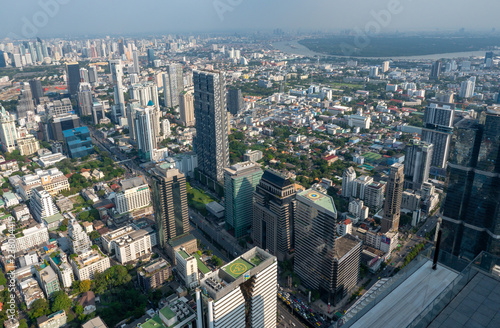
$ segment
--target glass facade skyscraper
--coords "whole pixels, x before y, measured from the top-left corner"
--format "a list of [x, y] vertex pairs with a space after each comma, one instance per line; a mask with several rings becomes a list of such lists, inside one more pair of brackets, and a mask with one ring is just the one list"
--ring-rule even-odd
[[493, 107], [483, 113], [479, 121], [465, 119], [458, 123], [452, 139], [450, 157], [448, 165], [448, 177], [447, 194], [441, 209], [443, 234], [442, 249], [464, 259], [471, 260], [482, 251], [487, 251], [496, 256], [500, 256], [500, 109]]

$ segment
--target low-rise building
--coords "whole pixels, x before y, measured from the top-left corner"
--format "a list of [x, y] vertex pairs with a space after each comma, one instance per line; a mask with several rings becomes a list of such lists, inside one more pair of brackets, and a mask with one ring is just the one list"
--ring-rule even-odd
[[60, 311], [53, 313], [49, 315], [48, 316], [44, 315], [38, 318], [37, 319], [37, 323], [39, 328], [57, 328], [61, 327], [65, 325], [67, 321], [67, 317], [65, 312], [64, 310], [60, 310]]
[[35, 153], [40, 149], [40, 145], [38, 140], [32, 135], [26, 135], [26, 136], [22, 138], [18, 138], [16, 141], [18, 150], [19, 150], [21, 156], [27, 156]]
[[191, 327], [196, 317], [196, 313], [194, 311], [186, 302], [187, 301], [184, 297], [180, 299], [177, 299], [171, 302], [166, 306], [160, 310], [159, 310], [157, 315], [152, 318], [144, 323], [137, 326], [140, 328], [148, 328], [152, 327], [165, 328], [174, 328]]
[[59, 209], [61, 213], [68, 212], [72, 210], [73, 208], [73, 203], [69, 198], [65, 197], [66, 196], [59, 195], [57, 199], [56, 200], [56, 205]]
[[149, 186], [142, 176], [141, 176], [121, 181], [121, 186], [122, 190], [116, 194], [114, 200], [117, 211], [121, 214], [150, 205], [151, 201], [151, 194]]
[[75, 256], [75, 254], [72, 255], [71, 264], [73, 268], [74, 273], [78, 280], [89, 280], [94, 278], [94, 273], [99, 272], [99, 273], [103, 272], [110, 267], [110, 262], [109, 257], [105, 256], [100, 250], [97, 246], [93, 246], [93, 248], [79, 255]]
[[19, 204], [19, 201], [15, 194], [11, 192], [6, 192], [3, 194], [3, 198], [5, 203], [5, 207], [8, 208]]
[[39, 266], [35, 266], [35, 273], [40, 284], [47, 298], [49, 298], [56, 292], [60, 290], [58, 278], [52, 267], [48, 266], [42, 268]]
[[58, 255], [49, 257], [49, 263], [52, 268], [56, 273], [63, 288], [70, 288], [74, 280], [74, 276], [73, 271], [67, 260], [67, 255], [60, 251]]
[[98, 316], [98, 317], [92, 319], [88, 321], [82, 325], [82, 328], [108, 328], [107, 326], [102, 319]]
[[27, 205], [23, 204], [17, 206], [13, 209], [12, 214], [16, 219], [18, 221], [25, 221], [29, 220], [30, 216], [30, 213]]
[[176, 251], [176, 267], [177, 271], [183, 280], [186, 287], [191, 288], [195, 287], [199, 285], [199, 280], [198, 271], [197, 260], [194, 256], [190, 255], [186, 252], [184, 248], [182, 248]]
[[117, 259], [120, 263], [124, 264], [134, 260], [138, 260], [142, 257], [151, 254], [152, 251], [151, 240], [149, 232], [142, 229], [134, 230], [130, 225], [110, 232], [102, 236], [101, 237], [103, 248], [110, 253], [114, 251]]
[[56, 152], [56, 153], [44, 155], [45, 156], [40, 156], [37, 161], [40, 166], [44, 168], [52, 166], [61, 161], [67, 158], [66, 156], [61, 153]]
[[246, 151], [244, 155], [244, 161], [247, 161], [256, 162], [264, 157], [262, 151], [258, 150], [250, 150], [250, 149]]
[[39, 286], [37, 282], [32, 276], [30, 272], [28, 277], [21, 279], [18, 276], [19, 286], [20, 292], [23, 300], [27, 307], [27, 309], [31, 309], [32, 304], [37, 300], [45, 298], [44, 294], [42, 290]]
[[22, 177], [19, 184], [18, 191], [21, 196], [24, 200], [30, 199], [32, 194], [32, 190], [37, 187], [41, 186], [51, 195], [55, 195], [64, 190], [69, 190], [70, 188], [69, 182], [67, 177], [57, 168], [46, 170], [36, 169], [34, 174], [29, 174]]
[[16, 252], [25, 251], [48, 242], [49, 240], [48, 228], [41, 224], [38, 224], [30, 228], [24, 230], [16, 235]]
[[165, 259], [160, 258], [155, 261], [143, 266], [139, 268], [137, 272], [138, 280], [139, 285], [146, 291], [151, 289], [155, 289], [160, 286], [171, 277], [171, 266]]

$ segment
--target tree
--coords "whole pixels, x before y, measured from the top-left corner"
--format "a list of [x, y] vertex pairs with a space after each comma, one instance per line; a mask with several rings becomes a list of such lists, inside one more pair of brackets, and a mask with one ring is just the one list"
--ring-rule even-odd
[[21, 319], [19, 322], [19, 328], [28, 328], [27, 320], [25, 319]]
[[89, 280], [84, 280], [79, 282], [79, 291], [82, 293], [89, 291], [91, 286], [91, 281]]
[[85, 212], [81, 212], [78, 217], [79, 217], [80, 220], [86, 220], [89, 216], [89, 212], [87, 211], [83, 211]]
[[49, 302], [45, 299], [39, 299], [35, 301], [34, 301], [32, 305], [32, 308], [29, 313], [30, 318], [33, 320], [37, 319], [37, 318], [50, 313]]
[[89, 234], [91, 235], [89, 235], [91, 240], [95, 240], [101, 237], [100, 236], [100, 235], [98, 231], [94, 230]]
[[84, 310], [84, 308], [79, 304], [77, 304], [74, 309], [75, 314], [78, 315], [82, 314]]
[[213, 264], [217, 267], [218, 267], [222, 266], [223, 262], [222, 260], [215, 255], [213, 255], [211, 260]]
[[68, 297], [64, 291], [58, 291], [53, 294], [53, 299], [51, 308], [52, 312], [56, 312], [62, 310], [67, 310], [71, 307], [72, 303], [72, 300]]
[[99, 190], [98, 192], [98, 196], [102, 198], [103, 197], [105, 196], [105, 191], [103, 190]]

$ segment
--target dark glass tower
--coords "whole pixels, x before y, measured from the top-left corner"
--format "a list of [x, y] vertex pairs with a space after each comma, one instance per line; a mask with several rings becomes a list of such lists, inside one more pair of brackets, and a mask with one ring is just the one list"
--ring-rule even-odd
[[75, 96], [77, 94], [78, 90], [78, 85], [80, 82], [80, 68], [78, 62], [73, 62], [75, 63], [68, 63], [66, 67], [68, 91], [71, 96]]
[[228, 110], [232, 115], [236, 115], [242, 110], [243, 106], [243, 99], [242, 95], [241, 90], [232, 88], [233, 89], [229, 89], [228, 94]]
[[215, 190], [217, 182], [222, 183], [224, 176], [224, 169], [229, 166], [228, 120], [227, 120], [225, 79], [223, 73], [215, 71], [193, 71], [194, 95], [194, 107], [196, 134], [194, 141], [195, 148], [198, 158], [198, 166], [201, 182], [209, 186]]
[[452, 139], [450, 157], [448, 165], [447, 194], [441, 209], [443, 233], [442, 246], [443, 250], [470, 261], [482, 251], [487, 251], [496, 256], [500, 256], [500, 109], [492, 108], [483, 113], [479, 122], [474, 120], [463, 120], [458, 123]]
[[29, 81], [29, 83], [32, 95], [36, 103], [36, 105], [40, 104], [40, 98], [44, 96], [42, 85], [40, 80], [34, 79], [33, 79]]
[[279, 172], [269, 169], [264, 172], [264, 173], [253, 195], [253, 211], [252, 238], [256, 246], [266, 249], [280, 260], [284, 260], [289, 251], [293, 248], [293, 222], [296, 191], [295, 186], [291, 180]]
[[171, 168], [166, 164], [155, 167], [152, 171], [152, 191], [153, 203], [157, 228], [159, 232], [159, 238], [160, 244], [163, 248], [169, 240], [185, 234], [189, 233], [188, 208], [187, 200], [185, 175], [177, 169]]

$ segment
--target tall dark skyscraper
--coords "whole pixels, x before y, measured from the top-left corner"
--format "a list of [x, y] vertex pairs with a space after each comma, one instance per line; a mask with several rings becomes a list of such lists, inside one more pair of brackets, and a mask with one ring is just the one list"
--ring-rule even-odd
[[280, 260], [284, 260], [289, 251], [293, 248], [293, 222], [296, 191], [294, 183], [290, 179], [279, 172], [269, 169], [264, 172], [264, 173], [253, 195], [253, 211], [252, 238], [256, 246], [266, 249]]
[[153, 66], [153, 63], [155, 59], [155, 54], [154, 49], [150, 49], [152, 48], [148, 49], [147, 48], [147, 52], [148, 64], [151, 66]]
[[196, 135], [194, 142], [195, 147], [198, 158], [198, 167], [201, 182], [209, 186], [215, 190], [217, 182], [223, 183], [224, 175], [224, 169], [229, 166], [228, 124], [226, 106], [226, 92], [224, 75], [222, 72], [210, 71], [193, 71], [194, 95], [194, 104]]
[[442, 249], [470, 261], [482, 251], [487, 251], [496, 256], [500, 256], [500, 108], [490, 108], [483, 113], [479, 121], [471, 120], [463, 120], [459, 122], [453, 135], [450, 158], [448, 165], [447, 193], [441, 209], [443, 230]]
[[185, 175], [177, 169], [169, 167], [168, 164], [164, 164], [156, 167], [152, 170], [152, 197], [155, 214], [155, 218], [159, 235], [159, 242], [162, 247], [166, 247], [166, 243], [171, 239], [189, 233], [189, 228], [188, 207], [186, 189], [186, 182]]
[[386, 195], [384, 205], [384, 215], [381, 221], [381, 232], [383, 233], [394, 230], [397, 231], [399, 227], [400, 214], [401, 210], [401, 205], [404, 183], [404, 165], [397, 163], [391, 166], [389, 174], [389, 179], [386, 185]]
[[490, 51], [489, 51], [485, 53], [485, 57], [484, 62], [486, 64], [488, 60], [489, 59], [493, 60], [494, 53]]
[[232, 115], [236, 115], [237, 114], [242, 110], [244, 102], [243, 99], [242, 94], [240, 89], [236, 89], [232, 88], [228, 90], [228, 110]]
[[431, 166], [438, 168], [445, 168], [449, 153], [449, 148], [453, 127], [455, 104], [435, 102], [430, 102], [428, 106], [426, 107], [424, 115], [422, 135], [422, 141], [433, 144], [434, 148], [432, 157]]
[[40, 104], [40, 97], [43, 97], [44, 95], [43, 89], [41, 83], [41, 81], [36, 79], [33, 79], [29, 81], [30, 88], [31, 90], [32, 96], [36, 103], [36, 105]]
[[80, 68], [78, 62], [73, 62], [75, 63], [67, 63], [66, 68], [67, 81], [68, 91], [71, 96], [75, 96], [77, 94], [78, 90], [78, 85], [80, 82]]
[[355, 287], [358, 281], [361, 249], [362, 242], [351, 235], [347, 234], [339, 238], [336, 234], [337, 213], [332, 197], [311, 189], [297, 194], [296, 198], [297, 204], [295, 216], [295, 250], [294, 271], [300, 278], [303, 285], [310, 289], [319, 291], [322, 299], [327, 302], [335, 302], [339, 300]]
[[6, 62], [4, 56], [4, 52], [0, 50], [0, 67], [6, 67]]
[[441, 73], [442, 64], [441, 61], [437, 61], [432, 64], [430, 75], [430, 79], [439, 79], [439, 77]]

